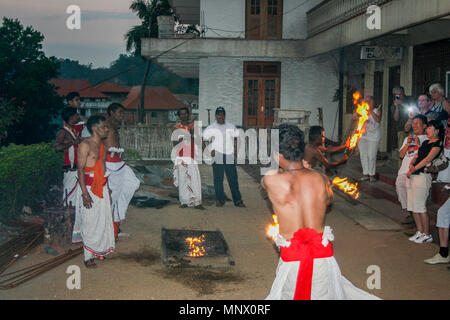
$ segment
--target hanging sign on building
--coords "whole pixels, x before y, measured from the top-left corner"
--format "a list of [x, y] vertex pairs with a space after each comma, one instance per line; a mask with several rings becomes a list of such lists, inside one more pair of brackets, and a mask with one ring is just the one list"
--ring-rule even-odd
[[361, 46], [361, 54], [360, 59], [365, 60], [402, 60], [403, 56], [403, 47], [390, 47], [370, 46]]

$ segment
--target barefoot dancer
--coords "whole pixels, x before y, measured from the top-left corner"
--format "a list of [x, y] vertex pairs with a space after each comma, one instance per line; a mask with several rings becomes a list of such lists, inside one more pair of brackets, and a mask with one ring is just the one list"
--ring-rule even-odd
[[179, 190], [179, 199], [181, 208], [193, 207], [200, 210], [206, 210], [202, 205], [202, 199], [201, 178], [197, 163], [194, 160], [195, 155], [194, 132], [194, 124], [189, 121], [190, 114], [188, 108], [180, 108], [177, 113], [181, 121], [175, 125], [175, 129], [180, 129], [189, 133], [190, 141], [180, 143], [181, 139], [173, 142], [174, 146], [179, 145], [180, 149], [175, 160], [173, 171], [174, 175], [174, 184]]
[[305, 161], [303, 160], [304, 142], [303, 132], [297, 127], [285, 124], [279, 127], [279, 155], [275, 153], [275, 158], [279, 157], [280, 169], [264, 176], [261, 183], [268, 193], [279, 222], [279, 234], [276, 240], [277, 245], [281, 247], [281, 256], [272, 288], [267, 299], [271, 300], [288, 299], [300, 300], [319, 299], [375, 299], [377, 298], [355, 287], [341, 275], [340, 270], [334, 257], [332, 244], [333, 236], [329, 227], [325, 227], [325, 215], [327, 207], [333, 200], [333, 194], [328, 179], [322, 174], [314, 170], [305, 168]]
[[305, 150], [305, 155], [304, 160], [309, 164], [308, 168], [317, 169], [324, 174], [326, 172], [323, 169], [329, 170], [335, 168], [344, 163], [348, 160], [348, 156], [345, 153], [341, 160], [336, 162], [329, 162], [327, 158], [324, 156], [324, 152], [330, 154], [339, 152], [345, 150], [346, 146], [345, 144], [335, 147], [327, 148], [323, 146], [325, 143], [325, 132], [323, 128], [319, 126], [311, 126], [309, 133], [309, 143]]
[[80, 117], [75, 108], [67, 107], [62, 110], [62, 118], [64, 122], [63, 127], [58, 131], [55, 144], [55, 150], [58, 152], [64, 151], [64, 158], [63, 167], [64, 173], [63, 184], [64, 188], [63, 197], [63, 206], [75, 206], [76, 194], [76, 189], [78, 185], [77, 172], [77, 152], [79, 143], [83, 140], [80, 136], [79, 132], [76, 131], [75, 126], [79, 121]]
[[78, 156], [78, 172], [80, 188], [78, 188], [77, 193], [76, 220], [74, 230], [74, 237], [78, 234], [82, 239], [84, 250], [84, 257], [86, 268], [97, 267], [93, 258], [102, 258], [115, 250], [114, 234], [109, 192], [105, 175], [105, 153], [102, 141], [107, 135], [108, 131], [104, 116], [90, 116], [87, 126], [92, 136], [86, 139], [80, 144]]
[[135, 192], [140, 187], [140, 182], [137, 178], [132, 170], [120, 157], [121, 154], [124, 150], [120, 148], [120, 140], [118, 128], [124, 118], [124, 107], [118, 103], [111, 103], [107, 110], [109, 117], [107, 124], [109, 131], [108, 135], [104, 142], [107, 151], [106, 160], [106, 167], [110, 174], [108, 179], [108, 183], [111, 190], [112, 208], [114, 220], [114, 227], [115, 239], [117, 240], [119, 236], [126, 236], [126, 234], [120, 232], [119, 224], [125, 221], [128, 206]]

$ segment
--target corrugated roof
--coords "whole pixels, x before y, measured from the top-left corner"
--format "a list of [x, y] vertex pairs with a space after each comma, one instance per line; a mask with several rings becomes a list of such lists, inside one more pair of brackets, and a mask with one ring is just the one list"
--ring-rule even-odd
[[[145, 91], [145, 109], [158, 110], [174, 110], [178, 109], [182, 107], [189, 107], [179, 100], [170, 92], [168, 88], [164, 87], [152, 87], [146, 86]], [[122, 103], [123, 106], [128, 109], [135, 109], [139, 106], [140, 102], [140, 96], [141, 86], [133, 86], [130, 91], [126, 99]]]
[[58, 95], [65, 97], [69, 93], [73, 91], [79, 92], [81, 98], [110, 98], [106, 95], [97, 90], [98, 89], [93, 88], [89, 81], [85, 79], [54, 79], [50, 79], [49, 82], [55, 85]]
[[131, 89], [131, 87], [129, 86], [125, 86], [119, 85], [113, 82], [103, 82], [94, 87], [96, 88], [95, 89], [103, 93], [129, 93]]

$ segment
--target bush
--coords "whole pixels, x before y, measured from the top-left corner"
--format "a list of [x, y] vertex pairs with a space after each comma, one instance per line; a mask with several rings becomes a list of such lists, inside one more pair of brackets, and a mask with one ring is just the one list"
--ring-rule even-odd
[[5, 147], [0, 148], [0, 219], [5, 221], [16, 220], [21, 213], [23, 206], [28, 206], [32, 208], [36, 208], [39, 201], [44, 199], [52, 185], [62, 185], [63, 173], [61, 169], [63, 161], [63, 153], [57, 153], [54, 149], [53, 143], [42, 143], [24, 146], [12, 144]]
[[132, 148], [128, 148], [124, 150], [123, 159], [126, 160], [142, 160], [142, 156], [141, 156], [140, 152]]

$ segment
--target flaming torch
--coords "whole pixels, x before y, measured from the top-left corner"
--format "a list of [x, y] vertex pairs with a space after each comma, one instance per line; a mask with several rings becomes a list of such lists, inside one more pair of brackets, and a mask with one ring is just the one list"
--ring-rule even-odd
[[346, 141], [346, 146], [348, 150], [352, 150], [356, 147], [359, 140], [362, 136], [365, 131], [365, 124], [369, 118], [369, 106], [363, 99], [360, 104], [358, 102], [361, 97], [360, 93], [358, 91], [353, 94], [353, 102], [357, 107], [356, 111], [359, 116], [358, 124], [355, 133]]
[[351, 197], [356, 200], [359, 196], [360, 194], [358, 190], [358, 183], [353, 184], [349, 182], [347, 177], [345, 178], [336, 177], [332, 180], [332, 184], [336, 186], [345, 193]]
[[277, 236], [279, 233], [279, 228], [278, 219], [276, 215], [274, 213], [272, 216], [274, 223], [275, 224], [269, 224], [267, 227], [266, 231], [266, 235], [274, 240], [275, 240]]

